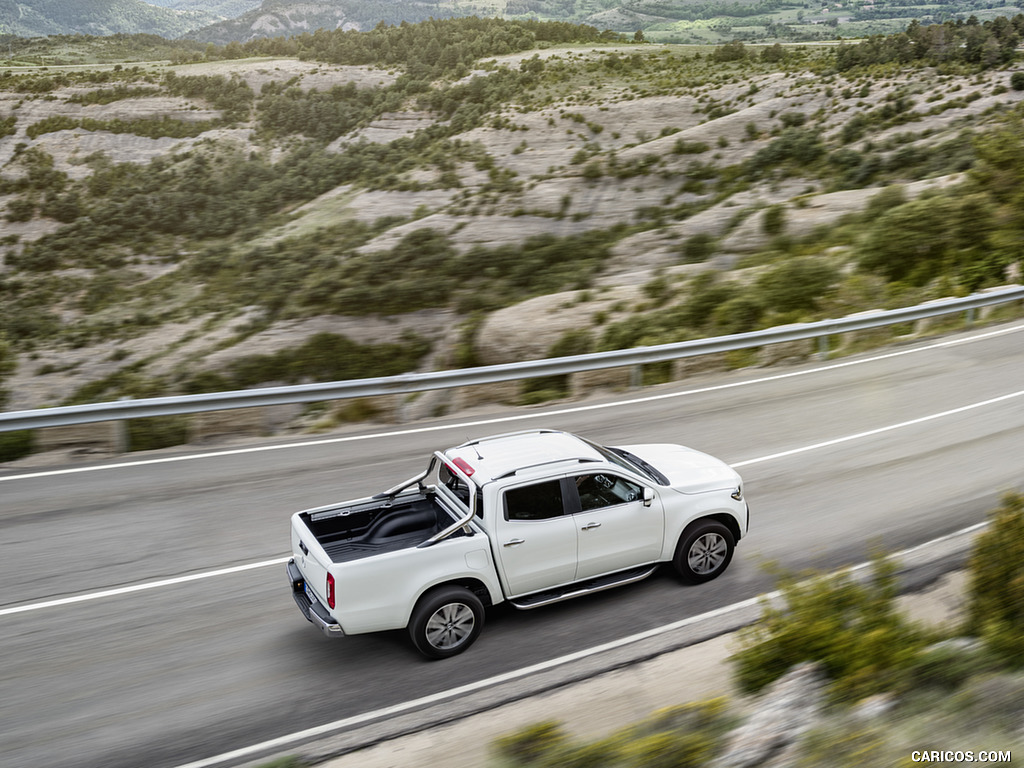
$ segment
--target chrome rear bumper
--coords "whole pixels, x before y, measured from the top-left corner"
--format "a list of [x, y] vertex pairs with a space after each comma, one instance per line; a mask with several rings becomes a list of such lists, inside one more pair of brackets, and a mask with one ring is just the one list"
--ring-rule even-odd
[[325, 636], [333, 638], [343, 637], [344, 633], [341, 627], [333, 618], [326, 607], [308, 593], [305, 587], [304, 578], [292, 559], [287, 562], [288, 579], [291, 585], [293, 598], [304, 617], [320, 630]]

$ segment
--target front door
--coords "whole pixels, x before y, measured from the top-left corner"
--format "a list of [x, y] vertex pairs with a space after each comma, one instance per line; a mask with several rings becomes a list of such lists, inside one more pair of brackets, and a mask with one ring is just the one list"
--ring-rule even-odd
[[661, 553], [664, 536], [664, 516], [660, 501], [656, 497], [649, 507], [643, 503], [644, 487], [633, 480], [605, 471], [580, 474], [574, 477], [571, 487], [575, 492], [579, 502], [578, 507], [570, 499], [570, 508], [578, 509], [571, 516], [576, 522], [578, 549], [577, 581], [583, 579], [657, 561]]

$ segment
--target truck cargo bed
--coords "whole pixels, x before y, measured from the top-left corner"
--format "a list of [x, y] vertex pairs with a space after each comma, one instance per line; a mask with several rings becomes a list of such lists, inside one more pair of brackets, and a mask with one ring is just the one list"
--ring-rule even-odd
[[438, 501], [433, 492], [399, 500], [387, 506], [382, 503], [345, 507], [302, 515], [306, 524], [333, 562], [338, 563], [354, 560], [369, 556], [416, 546], [453, 523], [455, 519]]

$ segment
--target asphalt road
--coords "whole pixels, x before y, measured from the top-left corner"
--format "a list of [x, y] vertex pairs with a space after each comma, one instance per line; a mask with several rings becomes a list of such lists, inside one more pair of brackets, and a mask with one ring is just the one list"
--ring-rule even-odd
[[[792, 570], [860, 562], [874, 543], [893, 551], [981, 521], [1003, 491], [1024, 486], [1024, 325], [1014, 324], [821, 364], [737, 372], [575, 404], [488, 413], [367, 431], [194, 451], [135, 454], [102, 464], [0, 470], [0, 764], [13, 767], [158, 768], [172, 767], [485, 678], [748, 598], [773, 586], [762, 565], [773, 560]], [[526, 613], [497, 607], [475, 647], [455, 660], [427, 663], [411, 650], [402, 632], [327, 641], [302, 619], [289, 593], [280, 559], [288, 554], [288, 515], [299, 509], [375, 492], [419, 471], [430, 452], [474, 436], [541, 426], [568, 429], [606, 443], [680, 442], [719, 456], [740, 469], [752, 511], [752, 527], [727, 575], [710, 584], [684, 588], [668, 572], [618, 590]], [[250, 564], [251, 569], [212, 576], [211, 571]], [[164, 581], [164, 585], [132, 591], [123, 588]]]

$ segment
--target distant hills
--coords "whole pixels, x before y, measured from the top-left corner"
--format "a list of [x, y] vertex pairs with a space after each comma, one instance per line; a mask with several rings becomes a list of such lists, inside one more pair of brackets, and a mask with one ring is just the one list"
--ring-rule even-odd
[[222, 19], [229, 19], [237, 17], [260, 6], [264, 0], [146, 0], [151, 5], [173, 10], [188, 11], [203, 11], [209, 14]]
[[148, 33], [170, 38], [180, 37], [195, 29], [206, 26], [224, 18], [209, 11], [210, 3], [190, 3], [190, 7], [175, 8], [161, 7], [138, 0], [0, 0], [0, 34], [22, 37], [38, 37], [63, 34], [83, 34], [101, 36], [122, 33], [127, 34]]
[[731, 40], [756, 43], [820, 41], [890, 34], [904, 30], [913, 19], [928, 24], [974, 17], [981, 22], [1022, 13], [1017, 5], [992, 4], [989, 0], [953, 0], [935, 5], [915, 0], [881, 0], [808, 3], [804, 0], [149, 0], [0, 0], [0, 34], [30, 37], [65, 34], [98, 35], [149, 33], [172, 39], [183, 38], [220, 45], [269, 37], [289, 37], [322, 29], [367, 31], [382, 23], [389, 25], [464, 16], [495, 17], [580, 23], [633, 36], [638, 30], [648, 42], [715, 44]]
[[0, 0], [0, 35], [35, 37], [70, 34], [106, 35], [148, 33], [171, 39], [183, 37], [220, 44], [263, 37], [288, 36], [318, 29], [370, 29], [382, 21], [388, 25], [475, 14], [492, 17], [505, 8], [503, 0], [498, 6], [461, 4], [443, 0], [150, 0]]
[[494, 16], [498, 9], [467, 4], [455, 11], [459, 4], [434, 0], [238, 0], [44, 0], [0, 0], [0, 34], [28, 37], [68, 34], [106, 35], [148, 33], [172, 39], [183, 37], [220, 44], [263, 37], [287, 36], [319, 29], [370, 29], [381, 21], [391, 24], [474, 14]]
[[403, 21], [414, 23], [432, 18], [436, 19], [470, 15], [475, 11], [479, 15], [495, 16], [495, 10], [486, 13], [472, 6], [465, 6], [456, 11], [451, 3], [438, 0], [306, 0], [265, 0], [259, 6], [235, 18], [222, 21], [193, 32], [188, 36], [201, 42], [210, 42], [222, 45], [234, 41], [243, 42], [261, 37], [288, 36], [323, 29], [343, 29], [368, 30], [382, 22], [389, 25], [398, 25]]

